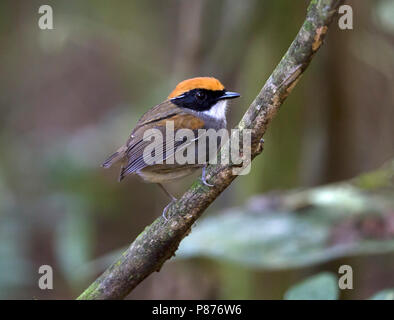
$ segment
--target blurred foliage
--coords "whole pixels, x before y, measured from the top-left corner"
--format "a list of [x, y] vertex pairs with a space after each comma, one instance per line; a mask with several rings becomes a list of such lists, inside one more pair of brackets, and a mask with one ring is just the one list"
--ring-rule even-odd
[[300, 283], [295, 285], [288, 290], [285, 294], [284, 299], [289, 300], [334, 300], [338, 299], [339, 293], [338, 285], [336, 276], [331, 273], [322, 273], [315, 276], [309, 278]]
[[[320, 273], [320, 274], [310, 277], [303, 281], [291, 287], [285, 294], [284, 299], [289, 300], [334, 300], [338, 299], [339, 295], [338, 282], [336, 275], [329, 273]], [[388, 289], [379, 292], [374, 295], [371, 299], [376, 300], [394, 300], [394, 289]]]
[[372, 297], [371, 298], [371, 299], [376, 300], [394, 300], [394, 289], [388, 289], [377, 293]]
[[229, 209], [220, 214], [210, 216], [199, 221], [193, 231], [181, 244], [176, 257], [189, 257], [201, 256], [222, 259], [256, 267], [273, 269], [306, 266], [344, 256], [377, 253], [394, 251], [394, 160], [382, 169], [363, 175], [348, 182], [338, 183], [316, 188], [298, 191], [279, 192], [251, 198], [244, 207]]
[[[85, 214], [86, 210], [83, 206], [70, 211], [69, 214], [65, 216], [61, 224], [58, 225], [56, 239], [56, 250], [61, 269], [69, 281], [71, 285], [77, 285], [81, 283], [81, 280], [84, 280], [92, 274], [86, 274], [80, 270], [80, 265], [86, 265], [92, 258], [93, 240], [91, 219]], [[74, 202], [75, 204], [79, 202]]]

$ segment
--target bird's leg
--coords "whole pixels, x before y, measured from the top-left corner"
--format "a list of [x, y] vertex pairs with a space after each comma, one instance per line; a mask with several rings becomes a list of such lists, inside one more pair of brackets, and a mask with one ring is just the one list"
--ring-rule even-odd
[[158, 183], [159, 186], [171, 200], [169, 204], [164, 208], [162, 214], [163, 218], [167, 221], [168, 219], [166, 215], [167, 212], [170, 206], [177, 201], [177, 197], [176, 199], [172, 194], [168, 192], [162, 184]]
[[203, 183], [205, 185], [209, 187], [213, 187], [215, 185], [209, 184], [206, 180], [206, 166], [208, 165], [204, 165], [202, 169], [202, 173], [201, 180]]

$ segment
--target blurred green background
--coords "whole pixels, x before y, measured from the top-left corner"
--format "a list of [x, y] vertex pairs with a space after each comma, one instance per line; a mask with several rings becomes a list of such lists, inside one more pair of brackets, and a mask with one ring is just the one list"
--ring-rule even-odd
[[[110, 264], [113, 258], [159, 215], [167, 200], [159, 188], [134, 178], [117, 183], [118, 169], [101, 170], [100, 163], [124, 142], [141, 114], [150, 107], [162, 101], [179, 81], [193, 76], [216, 76], [230, 89], [241, 93], [243, 97], [233, 102], [229, 111], [230, 127], [237, 123], [291, 43], [303, 21], [308, 1], [272, 0], [184, 0], [114, 1], [96, 0], [38, 1], [6, 0], [0, 2], [0, 146], [2, 151], [0, 159], [0, 299], [71, 299], [79, 295], [88, 284]], [[153, 274], [130, 294], [131, 299], [194, 299], [221, 298], [282, 299], [288, 288], [309, 276], [325, 271], [338, 275], [338, 269], [343, 263], [353, 266], [354, 289], [339, 292], [342, 299], [366, 299], [381, 290], [394, 287], [394, 208], [393, 204], [394, 108], [394, 2], [390, 0], [352, 1], [354, 30], [340, 30], [334, 21], [323, 46], [271, 125], [265, 138], [265, 151], [253, 162], [251, 174], [239, 177], [207, 211], [180, 248], [176, 258], [166, 263], [161, 272]], [[41, 4], [50, 4], [54, 12], [54, 30], [40, 30], [38, 9]], [[46, 263], [54, 269], [54, 290], [40, 290], [38, 268]], [[179, 196], [194, 181], [191, 177], [168, 187]], [[370, 171], [375, 172], [346, 182], [341, 182]], [[315, 187], [336, 182], [326, 187]]]

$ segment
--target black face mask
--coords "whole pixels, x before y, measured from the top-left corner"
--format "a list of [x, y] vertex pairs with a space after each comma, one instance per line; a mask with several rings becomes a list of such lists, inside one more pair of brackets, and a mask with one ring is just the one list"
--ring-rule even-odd
[[171, 99], [174, 104], [180, 107], [202, 112], [208, 110], [220, 100], [226, 99], [230, 99], [234, 98], [239, 97], [239, 94], [231, 92], [224, 90], [218, 90], [198, 89], [194, 89], [185, 93], [178, 97]]

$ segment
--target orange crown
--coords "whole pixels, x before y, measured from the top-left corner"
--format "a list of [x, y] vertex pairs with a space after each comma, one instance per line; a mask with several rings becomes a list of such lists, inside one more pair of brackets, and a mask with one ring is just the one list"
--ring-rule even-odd
[[211, 90], [215, 91], [224, 89], [224, 87], [220, 81], [215, 78], [211, 77], [195, 77], [197, 78], [193, 78], [185, 80], [179, 83], [176, 87], [170, 94], [167, 99], [170, 99], [176, 97], [188, 91], [195, 89], [204, 89]]

